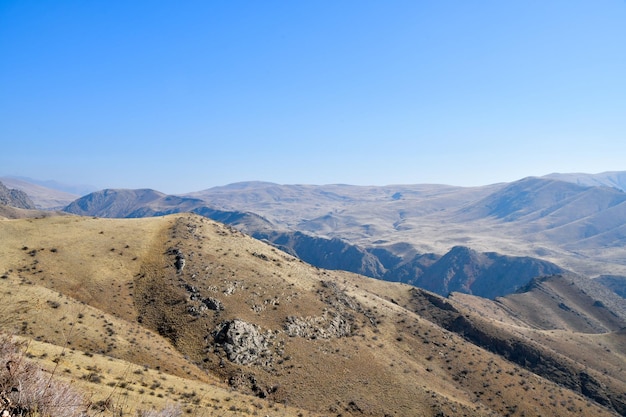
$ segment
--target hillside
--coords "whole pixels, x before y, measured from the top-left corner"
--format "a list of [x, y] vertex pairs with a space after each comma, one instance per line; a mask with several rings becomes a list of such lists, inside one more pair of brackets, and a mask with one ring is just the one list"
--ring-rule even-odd
[[614, 292], [622, 298], [626, 298], [626, 277], [622, 276], [613, 276], [607, 275], [609, 276], [601, 276], [597, 278], [597, 281]]
[[0, 205], [13, 207], [25, 209], [36, 209], [34, 204], [27, 194], [22, 191], [8, 188], [0, 181]]
[[611, 171], [597, 174], [579, 173], [556, 173], [545, 176], [545, 178], [551, 178], [566, 181], [585, 186], [602, 186], [615, 188], [626, 192], [626, 172], [622, 171]]
[[34, 207], [45, 210], [62, 209], [80, 196], [78, 194], [51, 188], [41, 184], [37, 184], [26, 179], [11, 177], [1, 177], [0, 179], [7, 187], [19, 190], [27, 194], [34, 204]]
[[[626, 390], [626, 377], [590, 359], [596, 355], [612, 362], [623, 360], [621, 332], [582, 334], [565, 329], [558, 335], [505, 321], [490, 321], [478, 301], [463, 303], [404, 285], [385, 282], [347, 273], [316, 268], [232, 228], [190, 213], [138, 219], [110, 219], [70, 216], [0, 220], [0, 305], [4, 306], [2, 326], [34, 341], [31, 355], [43, 365], [93, 392], [94, 402], [116, 393], [131, 407], [175, 401], [191, 413], [206, 415], [376, 415], [421, 416], [460, 415], [478, 416], [499, 415], [613, 415], [626, 412], [622, 395]], [[543, 336], [554, 340], [553, 352], [538, 350], [558, 373], [552, 374], [523, 361], [505, 349], [495, 350], [468, 331], [505, 341], [515, 333], [518, 347], [534, 352]], [[570, 356], [571, 341], [603, 336], [601, 348], [589, 343], [586, 350]], [[494, 302], [467, 295], [466, 300], [479, 300]]]

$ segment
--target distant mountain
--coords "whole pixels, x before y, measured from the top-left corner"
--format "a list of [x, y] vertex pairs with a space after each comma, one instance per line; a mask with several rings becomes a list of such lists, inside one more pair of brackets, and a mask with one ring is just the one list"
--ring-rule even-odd
[[52, 180], [41, 180], [20, 176], [6, 176], [1, 180], [9, 180], [18, 182], [24, 184], [37, 185], [51, 190], [55, 190], [63, 193], [78, 196], [82, 196], [92, 192], [97, 191], [98, 188], [90, 185], [79, 185], [67, 184]]
[[453, 248], [429, 267], [424, 270], [422, 275], [415, 280], [414, 285], [437, 293], [446, 296], [452, 292], [458, 292], [477, 295], [487, 298], [493, 298], [512, 293], [525, 285], [532, 279], [539, 276], [555, 274], [565, 272], [561, 267], [546, 261], [528, 257], [515, 257], [498, 254], [494, 252], [480, 253], [469, 248], [461, 246]]
[[[479, 253], [469, 248], [458, 246], [442, 256], [432, 253], [416, 255], [411, 261], [407, 262], [385, 249], [367, 249], [335, 237], [331, 238], [298, 231], [284, 230], [261, 216], [247, 212], [219, 210], [207, 207], [205, 201], [193, 198], [169, 196], [153, 190], [103, 190], [80, 198], [66, 208], [69, 213], [106, 217], [149, 217], [185, 211], [193, 212], [238, 228], [258, 239], [263, 240], [317, 267], [335, 270], [343, 270], [390, 281], [407, 283], [421, 287], [445, 296], [453, 291], [462, 292], [492, 298], [513, 292], [536, 276], [562, 272], [563, 269], [549, 262], [529, 257], [516, 257], [500, 255], [495, 253]], [[235, 189], [244, 189], [250, 186], [243, 185]]]
[[252, 233], [253, 237], [270, 242], [277, 247], [311, 264], [325, 269], [344, 270], [387, 281], [407, 283], [446, 296], [451, 292], [459, 292], [493, 298], [515, 292], [534, 278], [542, 275], [562, 273], [564, 269], [552, 263], [531, 257], [519, 257], [502, 255], [494, 252], [480, 253], [469, 248], [461, 246], [454, 247], [443, 256], [431, 253], [417, 255], [407, 263], [385, 250], [366, 250], [337, 238], [328, 239], [297, 232], [272, 232], [270, 233]]
[[612, 291], [622, 298], [626, 298], [626, 276], [620, 276], [602, 275], [596, 279], [596, 281]]
[[158, 191], [147, 189], [130, 190], [126, 189], [107, 189], [92, 193], [78, 199], [67, 206], [64, 211], [80, 215], [90, 215], [104, 217], [124, 218], [143, 217], [149, 217], [174, 213], [188, 211], [205, 203], [201, 200], [167, 195]]
[[327, 238], [314, 236], [300, 232], [277, 232], [258, 232], [252, 233], [252, 237], [269, 242], [278, 248], [299, 258], [306, 262], [318, 267], [333, 270], [344, 270], [375, 278], [380, 278], [384, 276], [386, 271], [379, 259], [373, 254], [357, 246], [337, 238]]
[[505, 306], [507, 310], [528, 325], [546, 330], [565, 329], [576, 332], [593, 333], [602, 333], [620, 330], [626, 326], [626, 309], [622, 300], [616, 295], [603, 290], [599, 284], [575, 275], [559, 275], [537, 277], [532, 280], [515, 294], [511, 294], [496, 300], [501, 304]]
[[332, 223], [332, 218], [337, 218], [348, 227], [363, 229], [356, 233], [367, 236], [369, 226], [373, 234], [378, 227], [390, 225], [393, 231], [396, 223], [401, 222], [403, 218], [421, 216], [460, 207], [487, 195], [503, 186], [497, 185], [481, 187], [465, 187], [431, 184], [376, 186], [357, 186], [341, 184], [321, 185], [284, 185], [262, 182], [245, 182], [189, 193], [184, 196], [205, 200], [218, 209], [253, 211], [275, 222], [304, 231], [319, 232], [321, 227], [331, 235], [338, 229]]
[[[189, 195], [204, 200], [219, 209], [248, 211], [262, 215], [278, 227], [331, 239], [338, 238], [369, 251], [384, 250], [403, 259], [406, 274], [411, 268], [406, 263], [415, 256], [430, 253], [444, 254], [455, 246], [467, 246], [480, 251], [541, 258], [587, 275], [626, 274], [626, 193], [615, 187], [584, 185], [549, 177], [528, 177], [515, 182], [468, 188], [426, 184], [365, 187], [342, 185], [282, 185], [267, 183], [242, 183], [205, 190]], [[616, 185], [625, 173], [611, 173]]]
[[160, 216], [183, 212], [193, 212], [235, 227], [242, 231], [252, 233], [256, 231], [276, 228], [269, 221], [253, 213], [219, 210], [207, 207], [205, 201], [193, 198], [168, 195], [152, 189], [106, 189], [89, 194], [76, 200], [62, 210], [66, 212], [79, 215], [115, 218], [135, 218]]
[[2, 177], [0, 180], [5, 183], [8, 187], [14, 188], [25, 192], [31, 199], [38, 209], [51, 210], [62, 209], [80, 196], [77, 194], [73, 194], [44, 186], [20, 178], [10, 177]]
[[460, 210], [454, 221], [479, 221], [490, 218], [507, 226], [510, 231], [519, 236], [525, 236], [534, 241], [553, 243], [566, 250], [577, 251], [602, 247], [622, 247], [626, 241], [626, 193], [614, 188], [591, 186], [584, 186], [558, 180], [531, 177], [512, 183], [488, 196]]
[[597, 174], [577, 173], [555, 173], [547, 175], [543, 178], [548, 178], [557, 179], [562, 181], [566, 181], [585, 186], [603, 186], [615, 188], [626, 192], [626, 171], [612, 171], [610, 172], [605, 172]]
[[4, 205], [13, 207], [17, 208], [28, 209], [36, 209], [35, 205], [28, 195], [22, 191], [14, 189], [10, 189], [5, 186], [1, 181], [0, 183], [0, 205]]
[[[574, 221], [600, 212], [622, 203], [626, 202], [626, 193], [613, 189], [578, 185], [564, 181], [530, 177], [512, 183], [486, 197], [466, 207], [461, 210], [463, 220], [474, 220], [487, 217], [493, 217], [505, 222], [520, 221], [537, 221], [548, 218], [552, 221], [545, 226], [553, 227]], [[543, 220], [542, 225], [547, 222]]]

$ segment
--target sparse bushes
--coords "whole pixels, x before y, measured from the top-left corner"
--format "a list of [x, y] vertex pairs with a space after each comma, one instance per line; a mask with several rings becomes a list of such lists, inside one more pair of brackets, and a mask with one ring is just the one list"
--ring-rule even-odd
[[53, 378], [53, 375], [47, 375], [31, 362], [26, 359], [23, 350], [23, 346], [7, 335], [0, 335], [0, 391], [0, 400], [2, 411], [6, 410], [11, 416], [19, 415], [24, 416], [36, 416], [75, 417], [84, 416], [86, 409], [86, 401], [82, 394], [69, 385]]
[[[25, 352], [25, 343], [21, 343], [9, 335], [0, 334], [0, 416], [21, 417], [89, 417], [91, 413], [101, 405], [101, 411], [111, 409], [110, 398], [102, 402], [91, 404], [82, 392], [55, 377], [54, 373], [47, 373], [28, 358]], [[176, 405], [169, 405], [160, 410], [139, 410], [134, 414], [138, 417], [182, 417], [182, 408]], [[91, 382], [100, 383], [100, 375], [92, 371], [89, 375]]]

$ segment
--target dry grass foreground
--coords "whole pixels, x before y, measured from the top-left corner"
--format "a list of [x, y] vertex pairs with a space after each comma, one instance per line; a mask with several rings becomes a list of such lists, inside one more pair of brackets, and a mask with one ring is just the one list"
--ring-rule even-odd
[[198, 216], [185, 214], [143, 219], [105, 219], [70, 216], [0, 220], [0, 296], [2, 330], [14, 332], [29, 341], [27, 355], [48, 371], [85, 391], [95, 411], [123, 413], [175, 404], [187, 413], [202, 415], [388, 415], [392, 416], [589, 415], [615, 415], [610, 406], [599, 406], [574, 388], [568, 388], [533, 373], [442, 328], [436, 317], [421, 312], [413, 289], [345, 273], [320, 270], [223, 225]]

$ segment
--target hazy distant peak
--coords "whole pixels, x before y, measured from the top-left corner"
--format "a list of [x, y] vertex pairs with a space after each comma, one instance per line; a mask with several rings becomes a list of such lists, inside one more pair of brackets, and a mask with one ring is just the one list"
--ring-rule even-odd
[[218, 190], [222, 189], [227, 190], [240, 190], [257, 189], [277, 186], [280, 184], [270, 182], [258, 181], [244, 181], [240, 182], [236, 182], [222, 186], [218, 186], [209, 188], [211, 190]]
[[10, 189], [5, 186], [1, 181], [0, 183], [0, 204], [14, 207], [18, 208], [29, 209], [35, 209], [35, 205], [32, 201], [27, 194], [22, 191], [14, 189]]
[[97, 187], [91, 185], [79, 184], [67, 184], [63, 183], [53, 180], [42, 180], [34, 179], [29, 177], [17, 176], [7, 176], [7, 177], [15, 180], [22, 181], [28, 183], [37, 185], [70, 194], [81, 196], [85, 195], [97, 190]]
[[609, 171], [597, 174], [579, 173], [553, 173], [545, 176], [544, 178], [550, 178], [573, 183], [583, 186], [604, 186], [618, 189], [622, 191], [626, 191], [626, 171]]

